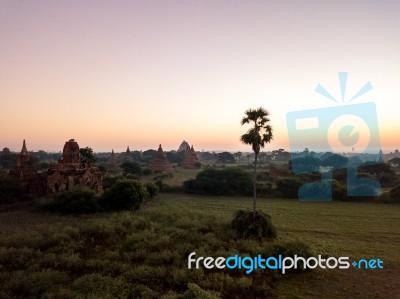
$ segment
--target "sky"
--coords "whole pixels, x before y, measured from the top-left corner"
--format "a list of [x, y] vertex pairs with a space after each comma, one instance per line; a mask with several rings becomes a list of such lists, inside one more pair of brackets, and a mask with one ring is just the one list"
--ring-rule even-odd
[[[239, 1], [209, 0], [196, 1], [186, 0], [113, 1], [95, 0], [45, 0], [29, 1], [0, 0], [0, 150], [4, 147], [19, 151], [25, 138], [29, 150], [61, 151], [66, 140], [74, 138], [81, 147], [90, 146], [96, 151], [125, 151], [128, 144], [132, 150], [156, 149], [160, 143], [166, 151], [176, 149], [184, 139], [199, 150], [251, 151], [251, 147], [241, 144], [239, 138], [249, 127], [239, 125], [246, 109], [263, 107], [269, 110], [274, 139], [263, 151], [282, 148], [290, 151], [286, 113], [347, 105], [350, 98], [368, 81], [373, 85], [372, 90], [356, 99], [351, 104], [375, 102], [381, 146], [385, 152], [395, 151], [400, 145], [398, 106], [400, 91], [400, 16], [400, 2], [395, 0], [372, 1], [368, 0], [327, 1], [313, 0], [274, 1], [262, 0]], [[338, 72], [348, 72], [346, 95], [342, 101]], [[314, 91], [319, 83], [340, 103], [330, 100]]]

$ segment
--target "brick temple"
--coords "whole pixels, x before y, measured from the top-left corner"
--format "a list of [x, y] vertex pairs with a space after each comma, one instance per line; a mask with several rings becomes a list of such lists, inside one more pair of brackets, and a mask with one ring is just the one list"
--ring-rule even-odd
[[97, 193], [102, 192], [102, 175], [98, 168], [93, 166], [86, 162], [82, 156], [81, 156], [78, 143], [73, 138], [65, 143], [63, 150], [63, 155], [57, 164], [52, 164], [49, 168], [47, 174], [48, 174], [47, 183], [47, 193], [54, 194], [60, 191], [67, 191], [74, 187], [85, 187], [93, 190]]
[[191, 168], [191, 169], [199, 167], [198, 166], [198, 159], [194, 149], [193, 146], [191, 147], [188, 145], [185, 152], [185, 159], [183, 163], [180, 165], [184, 168]]
[[153, 159], [149, 167], [153, 170], [164, 171], [174, 170], [173, 169], [172, 164], [168, 161], [164, 152], [160, 143], [158, 150]]
[[115, 167], [117, 164], [117, 159], [113, 149], [112, 150], [111, 154], [107, 162], [108, 165], [112, 167]]
[[34, 165], [35, 159], [28, 151], [24, 140], [21, 152], [18, 154], [15, 167], [9, 172], [10, 176], [16, 178], [27, 191], [32, 194], [54, 194], [61, 191], [67, 191], [74, 187], [86, 187], [93, 190], [97, 193], [102, 192], [102, 175], [98, 168], [94, 167], [85, 161], [81, 155], [78, 143], [73, 138], [65, 143], [62, 156], [57, 163], [51, 164], [46, 172], [37, 172]]
[[34, 194], [43, 194], [46, 189], [46, 175], [44, 174], [38, 173], [34, 166], [35, 158], [29, 153], [27, 149], [25, 140], [23, 140], [23, 145], [20, 153], [18, 154], [14, 168], [9, 171], [9, 175], [17, 179], [20, 183], [29, 193]]

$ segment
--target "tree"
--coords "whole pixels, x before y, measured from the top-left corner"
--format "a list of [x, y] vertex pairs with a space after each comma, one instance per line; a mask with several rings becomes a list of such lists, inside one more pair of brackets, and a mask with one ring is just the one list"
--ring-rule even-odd
[[23, 193], [23, 189], [15, 178], [11, 177], [6, 173], [2, 172], [0, 172], [0, 204], [7, 204], [15, 202], [22, 197]]
[[80, 153], [81, 155], [87, 163], [94, 164], [96, 161], [96, 159], [94, 155], [93, 149], [89, 147], [84, 147], [86, 148], [80, 148]]
[[217, 161], [221, 163], [234, 163], [235, 161], [234, 155], [228, 152], [222, 152], [217, 155]]
[[254, 166], [253, 193], [253, 219], [256, 220], [256, 194], [257, 172], [257, 159], [261, 148], [264, 148], [265, 144], [270, 142], [273, 138], [272, 127], [268, 124], [270, 120], [268, 117], [270, 113], [265, 109], [261, 107], [255, 109], [249, 109], [245, 111], [245, 115], [241, 121], [241, 125], [248, 124], [252, 125], [250, 129], [244, 134], [240, 138], [242, 143], [251, 145], [253, 151], [255, 155]]
[[149, 194], [145, 186], [142, 182], [136, 180], [122, 179], [114, 184], [111, 188], [107, 189], [103, 195], [100, 199], [100, 205], [106, 210], [112, 211], [127, 210], [138, 210], [140, 207], [142, 202]]
[[124, 171], [125, 174], [131, 174], [140, 175], [142, 170], [141, 171], [141, 167], [138, 163], [134, 162], [124, 161], [120, 166]]

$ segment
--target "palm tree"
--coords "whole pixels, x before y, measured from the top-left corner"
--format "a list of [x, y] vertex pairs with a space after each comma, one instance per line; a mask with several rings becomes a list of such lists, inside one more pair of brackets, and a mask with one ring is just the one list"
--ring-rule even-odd
[[253, 126], [246, 132], [248, 133], [242, 135], [240, 139], [243, 143], [251, 145], [253, 150], [255, 154], [254, 171], [253, 188], [253, 218], [255, 221], [256, 215], [256, 191], [257, 169], [257, 159], [261, 148], [264, 148], [265, 143], [269, 143], [273, 138], [272, 129], [271, 125], [268, 124], [270, 120], [268, 117], [269, 113], [265, 108], [260, 107], [255, 110], [251, 109], [245, 110], [245, 115], [241, 121], [241, 125], [248, 124], [250, 123]]

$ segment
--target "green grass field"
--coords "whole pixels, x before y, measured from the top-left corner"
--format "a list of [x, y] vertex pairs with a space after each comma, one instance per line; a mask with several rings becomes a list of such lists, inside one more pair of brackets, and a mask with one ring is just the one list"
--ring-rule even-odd
[[318, 270], [285, 276], [258, 272], [248, 276], [243, 272], [223, 272], [187, 269], [186, 253], [193, 251], [205, 255], [216, 256], [236, 253], [247, 254], [265, 253], [269, 243], [265, 242], [261, 246], [255, 241], [231, 242], [233, 234], [228, 225], [235, 210], [251, 207], [252, 198], [191, 196], [180, 194], [162, 194], [147, 203], [136, 213], [126, 212], [76, 216], [63, 216], [37, 213], [24, 210], [0, 214], [0, 297], [95, 298], [101, 297], [166, 298], [213, 298], [261, 298], [265, 297], [286, 298], [399, 298], [400, 284], [400, 206], [374, 203], [349, 203], [337, 202], [305, 203], [292, 200], [270, 199], [258, 199], [258, 208], [270, 214], [278, 232], [276, 243], [298, 240], [308, 244], [315, 255], [348, 256], [352, 259], [379, 258], [384, 261], [384, 269], [350, 270]]
[[[352, 259], [370, 258], [380, 258], [384, 261], [385, 269], [381, 270], [334, 270], [327, 271], [319, 270], [279, 282], [278, 293], [278, 298], [400, 298], [400, 205], [389, 205], [373, 203], [317, 202], [301, 202], [294, 200], [270, 199], [258, 199], [258, 208], [270, 214], [278, 231], [278, 240], [286, 241], [299, 240], [309, 244], [315, 254], [334, 256], [348, 256]], [[161, 203], [169, 207], [179, 206], [208, 213], [229, 222], [235, 210], [252, 207], [252, 198], [212, 197], [164, 195]]]

